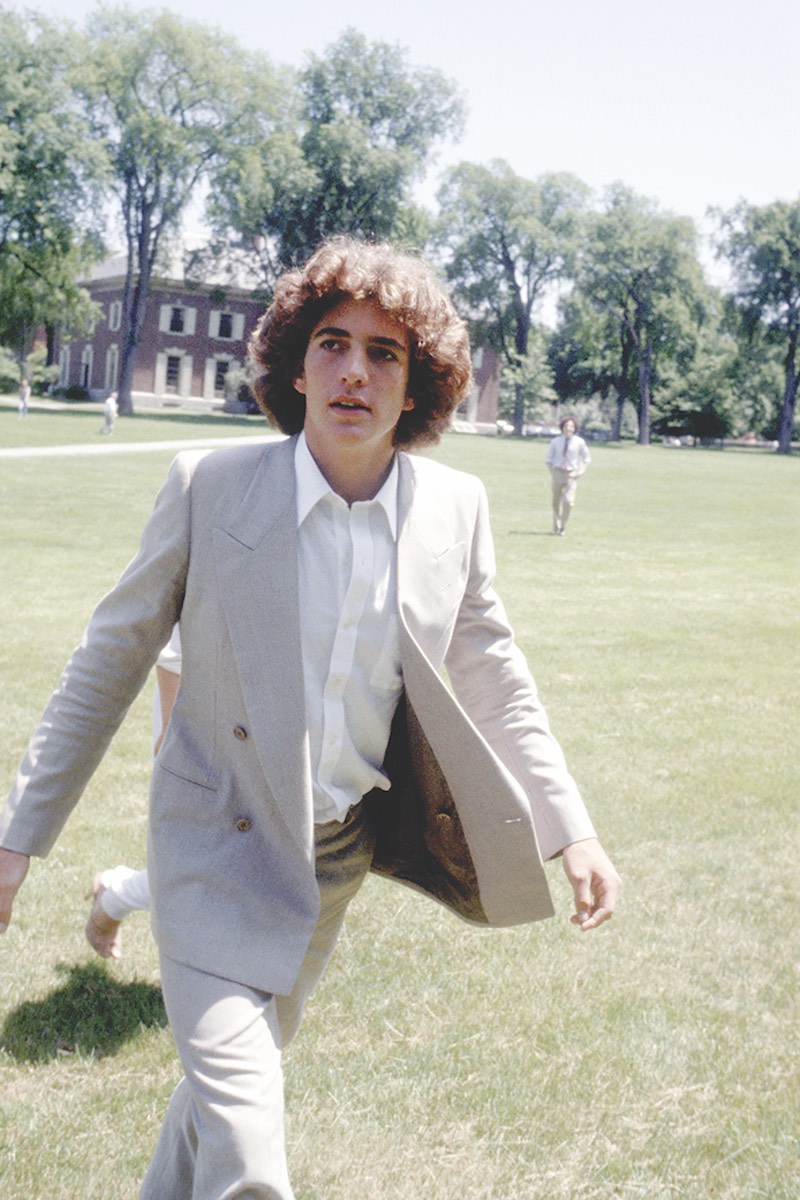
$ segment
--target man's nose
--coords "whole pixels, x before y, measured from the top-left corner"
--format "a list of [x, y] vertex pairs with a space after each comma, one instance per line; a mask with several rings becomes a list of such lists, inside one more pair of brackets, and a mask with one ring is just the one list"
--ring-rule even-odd
[[341, 380], [351, 386], [363, 386], [368, 380], [368, 362], [365, 351], [360, 346], [351, 346], [345, 356], [341, 366]]

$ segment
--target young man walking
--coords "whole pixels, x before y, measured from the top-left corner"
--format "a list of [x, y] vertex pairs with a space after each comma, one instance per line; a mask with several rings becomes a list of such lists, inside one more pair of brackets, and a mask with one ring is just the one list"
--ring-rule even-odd
[[143, 1200], [293, 1200], [284, 1147], [281, 1055], [331, 954], [348, 905], [369, 868], [429, 893], [475, 924], [507, 925], [552, 914], [542, 860], [559, 855], [574, 890], [574, 922], [588, 931], [612, 916], [619, 885], [552, 734], [492, 583], [494, 560], [484, 489], [478, 480], [406, 451], [435, 442], [470, 384], [470, 354], [463, 324], [428, 268], [416, 257], [343, 239], [323, 245], [304, 267], [283, 277], [251, 341], [256, 395], [287, 440], [177, 456], [145, 529], [138, 554], [96, 610], [32, 741], [0, 823], [0, 929], [4, 928], [31, 854], [46, 855], [177, 622], [183, 647], [181, 683], [154, 770], [149, 825], [148, 869], [165, 1004], [184, 1070], [142, 1189]]

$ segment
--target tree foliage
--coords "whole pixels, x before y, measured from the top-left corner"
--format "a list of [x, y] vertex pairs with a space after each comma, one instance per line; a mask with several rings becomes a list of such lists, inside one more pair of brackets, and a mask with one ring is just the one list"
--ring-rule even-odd
[[765, 206], [753, 206], [743, 202], [727, 213], [718, 214], [721, 232], [718, 251], [730, 261], [734, 275], [733, 301], [740, 314], [745, 343], [752, 343], [762, 337], [781, 348], [783, 361], [783, 391], [777, 435], [779, 452], [790, 453], [800, 372], [798, 361], [798, 341], [800, 337], [800, 199], [794, 202], [779, 201]]
[[297, 77], [293, 105], [296, 132], [257, 141], [227, 161], [215, 189], [214, 224], [219, 234], [236, 239], [259, 258], [262, 276], [267, 284], [282, 270], [303, 260], [324, 237], [346, 233], [361, 237], [419, 241], [427, 231], [423, 218], [410, 200], [411, 185], [424, 174], [437, 143], [460, 132], [464, 107], [454, 85], [438, 71], [409, 65], [405, 50], [385, 42], [371, 42], [352, 29], [347, 31], [321, 55], [311, 55]]
[[102, 176], [102, 159], [89, 138], [71, 83], [71, 69], [76, 50], [75, 35], [68, 25], [56, 27], [42, 18], [0, 10], [0, 343], [13, 347], [21, 363], [29, 352], [36, 327], [60, 321], [65, 327], [83, 325], [91, 314], [87, 295], [76, 283], [88, 261], [98, 252], [96, 189]]
[[553, 371], [548, 356], [548, 331], [538, 326], [532, 326], [526, 352], [523, 357], [516, 357], [513, 363], [506, 362], [501, 371], [499, 406], [499, 416], [514, 419], [521, 396], [522, 400], [524, 421], [549, 423], [552, 406], [558, 397], [554, 386]]
[[99, 10], [89, 21], [87, 60], [80, 84], [94, 136], [105, 149], [127, 251], [127, 274], [123, 298], [122, 345], [119, 391], [121, 411], [130, 411], [134, 364], [144, 322], [152, 276], [169, 236], [179, 231], [181, 220], [203, 180], [209, 178], [218, 162], [232, 152], [240, 139], [251, 137], [254, 126], [276, 120], [282, 92], [266, 58], [247, 55], [235, 41], [201, 25], [183, 21], [168, 12], [140, 12], [119, 8]]
[[573, 314], [586, 327], [593, 314], [595, 331], [602, 332], [600, 361], [597, 357], [597, 342], [593, 348], [605, 385], [613, 384], [617, 395], [617, 412], [612, 436], [618, 436], [624, 403], [635, 396], [641, 444], [650, 441], [651, 404], [660, 373], [672, 362], [685, 368], [691, 361], [697, 345], [698, 332], [705, 315], [706, 289], [697, 255], [697, 233], [691, 220], [659, 212], [656, 207], [620, 184], [609, 189], [604, 210], [590, 218], [576, 269]]
[[[566, 174], [545, 175], [533, 182], [517, 175], [506, 162], [497, 159], [488, 166], [462, 163], [449, 171], [440, 190], [437, 241], [446, 258], [446, 270], [469, 317], [478, 340], [487, 342], [500, 352], [508, 367], [518, 372], [524, 368], [534, 314], [552, 286], [567, 275], [577, 247], [588, 189], [576, 177]], [[521, 432], [525, 414], [524, 389], [518, 386], [514, 415], [515, 432]]]

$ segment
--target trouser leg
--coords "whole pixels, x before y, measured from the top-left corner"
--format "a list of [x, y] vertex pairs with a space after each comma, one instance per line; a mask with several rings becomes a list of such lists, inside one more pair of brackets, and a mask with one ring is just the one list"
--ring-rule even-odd
[[287, 1046], [299, 1028], [306, 1003], [323, 974], [335, 948], [348, 905], [360, 887], [369, 869], [372, 857], [374, 839], [365, 822], [363, 806], [359, 805], [351, 813], [345, 823], [334, 822], [316, 827], [316, 875], [320, 890], [321, 906], [320, 915], [292, 992], [288, 995], [275, 997], [282, 1047]]
[[553, 532], [557, 534], [562, 532], [564, 523], [564, 489], [567, 476], [565, 471], [559, 468], [554, 468], [552, 472], [552, 497], [553, 519]]
[[293, 1200], [285, 1154], [282, 1070], [277, 1015], [273, 996], [194, 969], [161, 956], [161, 978], [167, 1013], [185, 1075], [173, 1094], [155, 1154], [140, 1194], [143, 1200], [273, 1200]]
[[294, 1200], [285, 1157], [281, 1049], [298, 1029], [306, 1002], [331, 957], [349, 903], [363, 881], [371, 860], [372, 844], [360, 805], [346, 822], [320, 826], [316, 830], [316, 868], [321, 900], [321, 913], [291, 995], [276, 997], [196, 970], [162, 956], [162, 984], [169, 1020], [186, 1075], [172, 1097], [156, 1151], [141, 1191], [142, 1200]]
[[577, 487], [577, 476], [561, 468], [554, 468], [552, 481], [553, 485], [553, 529], [556, 534], [563, 533], [568, 522], [575, 499]]
[[569, 474], [565, 472], [565, 479], [562, 496], [562, 504], [561, 525], [562, 531], [566, 528], [575, 500], [577, 488], [577, 476]]

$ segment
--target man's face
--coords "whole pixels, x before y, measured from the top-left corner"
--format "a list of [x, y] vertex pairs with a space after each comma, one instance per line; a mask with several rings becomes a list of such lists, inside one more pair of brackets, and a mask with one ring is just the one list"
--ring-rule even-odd
[[569, 420], [565, 422], [562, 431], [564, 436], [568, 438], [573, 436], [576, 431], [575, 421]]
[[390, 317], [374, 302], [347, 300], [329, 310], [311, 333], [300, 376], [294, 380], [294, 386], [306, 399], [305, 435], [312, 454], [321, 462], [321, 455], [363, 453], [376, 460], [387, 461], [393, 452], [393, 437], [400, 415], [414, 407], [407, 395], [410, 352], [407, 329]]

